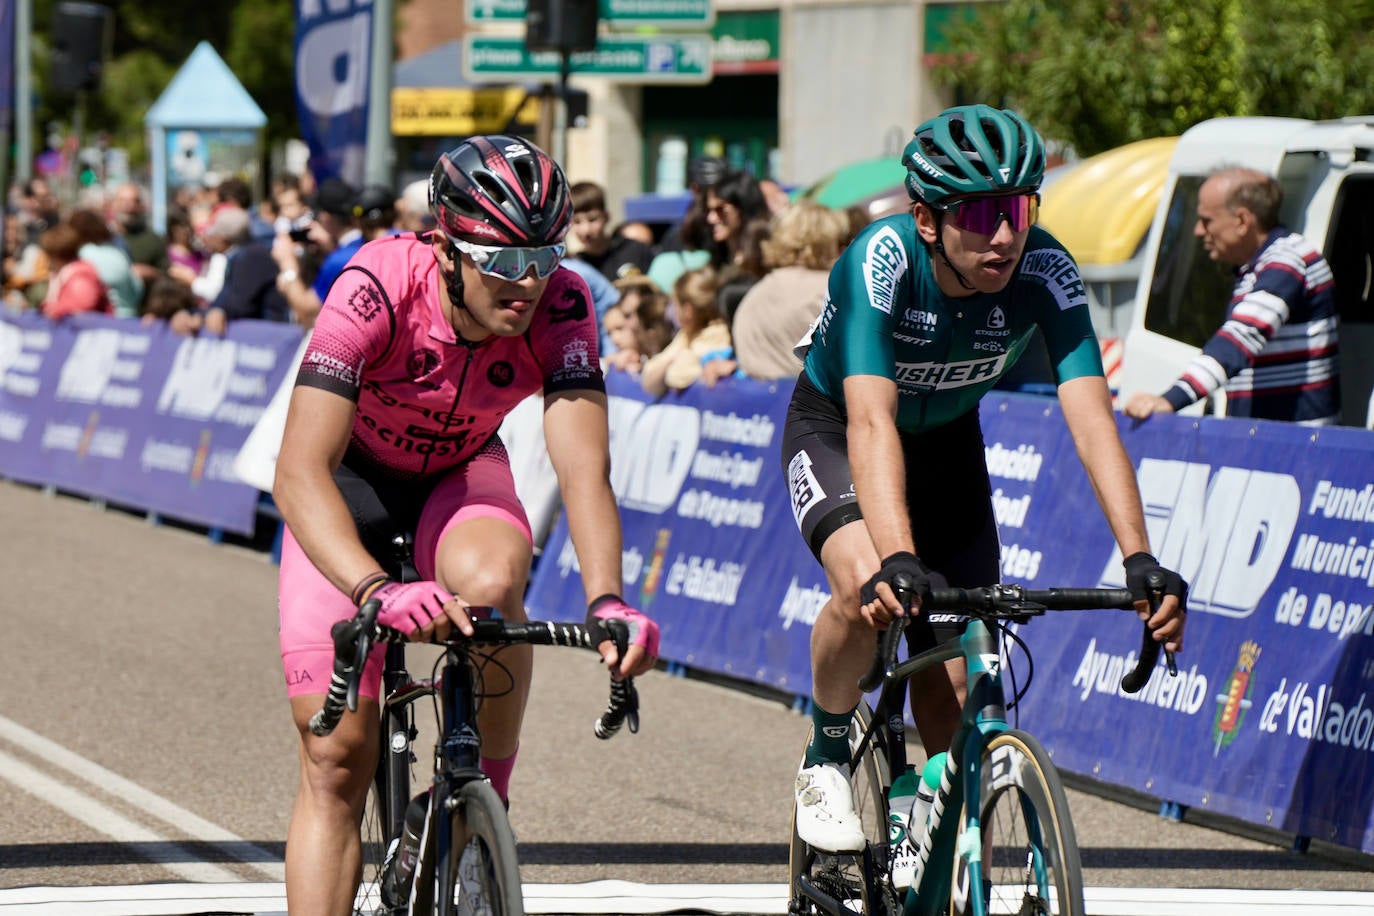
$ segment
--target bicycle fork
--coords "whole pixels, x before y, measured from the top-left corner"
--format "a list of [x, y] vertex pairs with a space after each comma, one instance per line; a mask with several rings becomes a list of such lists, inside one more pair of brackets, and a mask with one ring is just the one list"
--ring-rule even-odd
[[445, 664], [439, 690], [441, 698], [442, 732], [436, 759], [436, 770], [430, 808], [430, 821], [435, 843], [432, 861], [437, 871], [437, 900], [451, 902], [457, 898], [457, 861], [468, 841], [466, 834], [456, 835], [454, 814], [460, 803], [460, 788], [468, 782], [485, 778], [480, 768], [480, 739], [475, 722], [476, 706], [472, 671], [467, 664], [450, 658]]

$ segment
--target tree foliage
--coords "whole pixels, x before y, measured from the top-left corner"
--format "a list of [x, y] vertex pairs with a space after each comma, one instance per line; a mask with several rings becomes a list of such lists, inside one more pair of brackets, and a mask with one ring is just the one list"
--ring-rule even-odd
[[114, 14], [114, 41], [98, 90], [82, 98], [53, 91], [50, 65], [53, 12], [57, 0], [34, 0], [32, 47], [35, 120], [43, 137], [50, 126], [61, 132], [70, 130], [81, 120], [84, 134], [108, 133], [112, 144], [128, 149], [135, 166], [146, 163], [145, 115], [201, 40], [210, 42], [268, 118], [267, 137], [270, 141], [298, 135], [292, 66], [294, 51], [294, 4], [280, 0], [211, 0], [189, 4], [167, 0], [101, 0]]
[[1206, 118], [1235, 115], [1266, 115], [1322, 119], [1374, 111], [1374, 86], [1366, 77], [1374, 60], [1374, 44], [1368, 40], [1374, 21], [1374, 0], [1150, 0], [1009, 0], [972, 5], [968, 17], [950, 33], [951, 52], [934, 70], [935, 79], [962, 98], [1015, 107], [1044, 134], [1086, 156], [1138, 139], [1178, 134]]

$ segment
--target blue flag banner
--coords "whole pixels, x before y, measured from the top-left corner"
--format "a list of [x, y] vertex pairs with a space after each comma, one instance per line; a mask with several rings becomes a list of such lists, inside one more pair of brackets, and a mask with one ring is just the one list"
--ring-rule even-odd
[[[1189, 624], [1176, 678], [1158, 668], [1141, 694], [1125, 695], [1117, 686], [1139, 651], [1141, 626], [1133, 613], [1109, 610], [1051, 614], [1018, 628], [1034, 659], [1034, 678], [1018, 708], [1019, 721], [1045, 743], [1062, 769], [1201, 809], [1374, 853], [1374, 432], [1344, 428], [1318, 430], [1264, 421], [1160, 416], [1142, 424], [1117, 418], [1141, 487], [1151, 542], [1161, 563], [1180, 572], [1191, 585]], [[624, 521], [624, 595], [661, 623], [663, 658], [802, 695], [810, 693], [810, 628], [828, 596], [824, 574], [795, 531], [780, 460], [780, 438], [791, 384], [734, 380], [651, 399], [628, 376], [611, 373], [612, 478]], [[994, 393], [982, 405], [985, 445], [1001, 539], [1002, 578], [1032, 587], [1125, 585], [1120, 556], [1054, 399]], [[581, 620], [586, 601], [563, 520], [551, 532], [526, 600], [535, 616]], [[1024, 688], [1028, 669], [1022, 650], [1011, 648], [1006, 663]]]
[[320, 0], [296, 0], [295, 86], [300, 129], [310, 151], [309, 166], [317, 182], [336, 176], [359, 188], [364, 180], [371, 65], [372, 3], [325, 3]]
[[15, 58], [15, 0], [0, 0], [0, 133], [9, 133], [14, 108]]
[[25, 482], [45, 485], [198, 524], [245, 534], [252, 532], [260, 491], [238, 480], [231, 467], [240, 448], [292, 364], [301, 333], [297, 326], [248, 320], [231, 323], [226, 337], [180, 337], [159, 326], [96, 315], [73, 316], [57, 324], [35, 315], [3, 313], [0, 317], [0, 475]]

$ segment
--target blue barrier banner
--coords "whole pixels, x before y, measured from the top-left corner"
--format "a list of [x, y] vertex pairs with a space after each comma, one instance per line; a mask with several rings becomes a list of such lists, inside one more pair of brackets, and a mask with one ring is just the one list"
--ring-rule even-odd
[[[623, 518], [625, 597], [659, 621], [666, 659], [809, 695], [809, 627], [825, 598], [823, 572], [807, 551], [793, 520], [780, 461], [780, 437], [793, 383], [768, 383], [731, 378], [710, 389], [699, 385], [654, 401], [631, 376], [616, 371], [608, 375], [613, 483]], [[551, 533], [526, 602], [539, 617], [580, 621], [585, 615], [585, 599], [565, 521], [560, 520]]]
[[[1018, 708], [1019, 721], [1045, 743], [1062, 769], [1216, 813], [1374, 853], [1374, 431], [1343, 428], [1317, 430], [1266, 421], [1159, 416], [1140, 424], [1117, 418], [1143, 497], [1150, 540], [1161, 563], [1180, 572], [1191, 584], [1189, 624], [1176, 678], [1158, 669], [1141, 694], [1125, 695], [1117, 686], [1139, 651], [1141, 625], [1132, 613], [1111, 610], [1053, 614], [1018, 628], [1034, 659], [1034, 681]], [[810, 627], [828, 596], [823, 573], [795, 530], [780, 465], [780, 436], [791, 385], [735, 380], [651, 400], [625, 375], [610, 374], [613, 480], [625, 525], [625, 594], [661, 622], [663, 658], [808, 696]], [[1034, 587], [1125, 585], [1120, 556], [1054, 399], [994, 393], [981, 405], [985, 445], [1001, 539], [1002, 578]], [[547, 543], [527, 601], [540, 616], [580, 620], [585, 602], [565, 524], [560, 520]], [[1023, 652], [1013, 647], [1007, 664], [1023, 687], [1028, 669]]]
[[371, 68], [372, 10], [371, 3], [325, 3], [320, 0], [296, 0], [295, 87], [300, 132], [309, 149], [309, 166], [317, 182], [336, 176], [359, 188], [364, 179]]
[[260, 491], [240, 481], [231, 470], [235, 456], [290, 366], [301, 334], [296, 326], [256, 321], [232, 322], [226, 337], [179, 337], [161, 325], [143, 326], [137, 322], [97, 315], [74, 316], [57, 324], [30, 314], [0, 316], [0, 474], [29, 483], [48, 485], [197, 524], [251, 534]]
[[[1118, 420], [1135, 465], [1156, 556], [1190, 582], [1189, 621], [1177, 678], [1158, 668], [1141, 694], [1121, 693], [1119, 679], [1135, 662], [1141, 627], [1121, 612], [1058, 614], [1021, 629], [1035, 659], [1035, 683], [1021, 706], [1022, 722], [1046, 744], [1061, 768], [1192, 806], [1290, 832], [1374, 851], [1374, 457], [1374, 433], [1355, 429], [1311, 429], [1273, 422], [1165, 416], [1140, 424]], [[1053, 402], [1008, 397], [988, 403], [983, 420], [989, 457], [1022, 455], [1019, 472], [1011, 462], [995, 480], [1019, 525], [1001, 515], [1005, 577], [1035, 586], [1124, 584], [1120, 558]], [[1049, 451], [1047, 437], [1060, 443], [1059, 453]], [[1009, 550], [1020, 568], [1008, 569]]]

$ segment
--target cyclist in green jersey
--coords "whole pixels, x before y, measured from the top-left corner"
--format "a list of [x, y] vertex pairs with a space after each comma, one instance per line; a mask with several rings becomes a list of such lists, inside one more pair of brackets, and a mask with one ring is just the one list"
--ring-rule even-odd
[[[1160, 568], [1151, 553], [1133, 465], [1120, 439], [1078, 268], [1064, 248], [1035, 223], [1044, 164], [1044, 144], [1031, 126], [1013, 112], [975, 105], [952, 108], [919, 126], [904, 153], [911, 211], [871, 223], [851, 244], [831, 271], [828, 300], [813, 330], [786, 422], [782, 455], [799, 529], [826, 572], [832, 596], [817, 619], [812, 635], [813, 737], [796, 784], [798, 834], [814, 847], [840, 852], [862, 850], [865, 841], [848, 786], [848, 724], [861, 696], [857, 683], [873, 659], [874, 632], [906, 613], [891, 588], [895, 576], [909, 576], [918, 598], [934, 586], [980, 586], [1000, 579], [1000, 555], [977, 404], [1022, 355], [1038, 327], [1044, 337], [1065, 421], [1122, 556], [1138, 610], [1168, 650], [1182, 649], [1187, 586], [1177, 574]], [[913, 716], [928, 754], [946, 750], [958, 722], [966, 682], [958, 662], [911, 683]], [[962, 617], [918, 614], [908, 629], [914, 652], [959, 635]], [[1151, 616], [1144, 582], [1156, 569], [1165, 575], [1167, 597]]]

